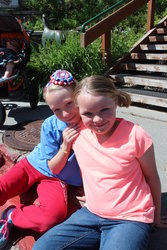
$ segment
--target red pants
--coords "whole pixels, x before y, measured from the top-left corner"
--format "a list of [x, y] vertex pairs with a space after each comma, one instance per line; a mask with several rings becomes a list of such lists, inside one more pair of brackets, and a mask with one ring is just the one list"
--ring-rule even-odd
[[37, 192], [39, 201], [38, 205], [34, 204], [26, 206], [22, 204], [15, 209], [12, 214], [12, 221], [15, 226], [21, 228], [27, 229], [31, 229], [37, 232], [44, 232], [56, 224], [60, 223], [66, 218], [67, 212], [67, 203], [66, 186], [59, 179], [47, 177], [39, 172], [29, 164], [26, 158], [24, 158], [3, 175], [0, 179], [0, 205], [3, 205], [9, 199], [13, 197], [21, 194], [28, 190], [33, 184], [37, 183]]

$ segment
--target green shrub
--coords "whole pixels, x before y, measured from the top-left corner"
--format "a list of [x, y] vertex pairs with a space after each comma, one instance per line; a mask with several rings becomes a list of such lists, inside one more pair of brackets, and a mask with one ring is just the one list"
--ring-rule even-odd
[[[74, 75], [77, 80], [79, 80], [88, 75], [97, 74], [103, 74], [108, 68], [103, 62], [101, 56], [101, 40], [99, 39], [94, 42], [86, 48], [80, 48], [80, 42], [79, 35], [71, 33], [67, 38], [64, 44], [58, 45], [54, 42], [48, 42], [45, 48], [41, 46], [32, 48], [31, 59], [27, 66], [27, 75], [29, 75], [29, 80], [37, 82], [42, 88], [47, 82], [53, 71], [60, 68], [69, 70]], [[61, 1], [63, 5], [57, 5], [58, 1], [53, 1], [49, 1], [51, 13], [48, 12], [49, 8], [47, 8], [46, 12], [55, 24], [64, 29], [68, 29], [69, 26], [73, 27], [79, 25], [101, 11], [101, 9], [105, 9], [118, 1], [113, 1], [93, 0], [89, 1], [73, 0], [74, 1], [69, 0]], [[111, 31], [111, 54], [112, 64], [114, 64], [116, 60], [126, 54], [142, 36], [146, 33], [147, 19], [147, 9], [146, 6], [141, 9], [130, 16]], [[157, 0], [159, 8], [156, 8], [155, 23], [156, 23], [167, 13], [167, 9], [165, 4], [166, 0]], [[30, 0], [26, 2], [33, 3], [42, 13], [46, 8], [48, 2], [47, 0], [43, 1], [35, 0]], [[37, 29], [43, 29], [43, 25], [40, 17], [34, 22], [36, 23], [28, 24]], [[55, 9], [56, 5], [58, 9]]]
[[[49, 25], [51, 29], [59, 28], [72, 29], [76, 28], [89, 19], [98, 14], [108, 7], [113, 5], [115, 2], [115, 0], [81, 0], [58, 0], [60, 1], [50, 0], [51, 1], [46, 0], [40, 1], [42, 0], [28, 0], [24, 2], [25, 6], [25, 7], [31, 9], [35, 9], [39, 11], [41, 15], [44, 13], [49, 22]], [[32, 20], [34, 27], [35, 27], [39, 26]]]
[[118, 26], [112, 30], [111, 35], [111, 56], [112, 64], [118, 59], [128, 53], [129, 51], [134, 45], [143, 35], [143, 33], [141, 32], [135, 33], [134, 29], [127, 27], [125, 29], [121, 28], [124, 26], [120, 25]]
[[74, 75], [77, 80], [79, 80], [88, 75], [96, 74], [100, 74], [104, 73], [106, 69], [106, 65], [104, 63], [101, 58], [101, 54], [100, 39], [90, 45], [85, 49], [80, 47], [80, 39], [79, 35], [71, 33], [67, 38], [64, 44], [58, 46], [55, 41], [46, 43], [46, 47], [42, 47], [41, 44], [38, 49], [34, 47], [32, 48], [31, 59], [26, 68], [27, 74], [29, 77], [29, 81], [37, 81], [42, 88], [48, 81], [50, 76], [55, 70], [60, 68], [68, 70]]

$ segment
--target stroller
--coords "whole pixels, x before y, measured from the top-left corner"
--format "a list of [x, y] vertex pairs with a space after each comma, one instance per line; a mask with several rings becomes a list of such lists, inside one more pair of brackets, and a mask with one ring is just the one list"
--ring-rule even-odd
[[[27, 63], [30, 59], [30, 36], [33, 31], [26, 31], [21, 25], [19, 21], [16, 17], [9, 15], [4, 15], [0, 14], [0, 48], [6, 48], [6, 43], [12, 39], [18, 40], [21, 45], [21, 49], [18, 53], [18, 61], [17, 66], [14, 70], [12, 75], [8, 78], [5, 79], [1, 78], [3, 76], [5, 68], [3, 64], [4, 63], [0, 63], [0, 98], [11, 98], [15, 96], [19, 96], [19, 93], [23, 93], [24, 89], [28, 93], [30, 105], [32, 109], [36, 109], [38, 102], [38, 85], [28, 81], [25, 72], [25, 67]], [[6, 111], [4, 106], [0, 100], [0, 128], [4, 124], [6, 117]], [[5, 59], [4, 62], [5, 64]]]

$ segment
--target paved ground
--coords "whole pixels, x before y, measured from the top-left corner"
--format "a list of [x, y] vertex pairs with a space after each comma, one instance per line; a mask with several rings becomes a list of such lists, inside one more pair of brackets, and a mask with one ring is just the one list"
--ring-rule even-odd
[[[128, 109], [124, 108], [118, 108], [117, 112], [118, 116], [123, 117], [141, 125], [152, 137], [154, 142], [155, 151], [157, 166], [161, 181], [162, 187], [162, 214], [167, 216], [167, 113], [165, 112], [154, 111], [147, 109], [135, 107], [132, 106]], [[36, 110], [31, 110], [28, 102], [16, 102], [6, 101], [2, 103], [8, 108], [6, 121], [3, 127], [0, 131], [0, 143], [2, 143], [2, 136], [4, 132], [9, 126], [25, 121], [39, 119], [44, 119], [50, 115], [51, 115], [51, 112], [45, 104], [46, 103], [39, 103]], [[167, 230], [162, 230], [155, 231], [152, 235], [151, 243], [149, 249], [150, 250], [167, 250]], [[25, 155], [27, 152], [17, 151], [10, 148], [9, 150], [12, 152], [17, 152], [21, 155]]]
[[[11, 127], [11, 125], [15, 125], [19, 123], [28, 121], [45, 119], [46, 118], [52, 114], [52, 113], [45, 103], [38, 103], [38, 105], [37, 109], [33, 110], [30, 107], [29, 102], [25, 101], [27, 100], [21, 101], [13, 101], [3, 100], [2, 102], [3, 104], [6, 108], [6, 113], [7, 115], [6, 120], [3, 126], [0, 130], [0, 143], [4, 142], [3, 141], [3, 135], [5, 131]], [[26, 151], [22, 151], [11, 149], [13, 148], [8, 148], [9, 152], [13, 153], [17, 153], [21, 156], [23, 156], [27, 153]]]

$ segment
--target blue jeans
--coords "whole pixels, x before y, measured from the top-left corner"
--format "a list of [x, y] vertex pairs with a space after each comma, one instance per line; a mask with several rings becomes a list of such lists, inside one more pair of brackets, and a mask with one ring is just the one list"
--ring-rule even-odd
[[69, 249], [73, 250], [86, 249], [95, 250], [93, 249], [110, 250], [108, 249], [117, 250], [143, 250], [147, 249], [150, 237], [152, 226], [152, 224], [148, 224], [140, 222], [124, 220], [117, 220], [105, 219], [94, 214], [90, 212], [87, 208], [83, 207], [72, 215], [71, 217], [62, 223], [54, 227], [47, 232], [40, 238], [38, 239], [33, 248], [33, 250], [58, 250]]

